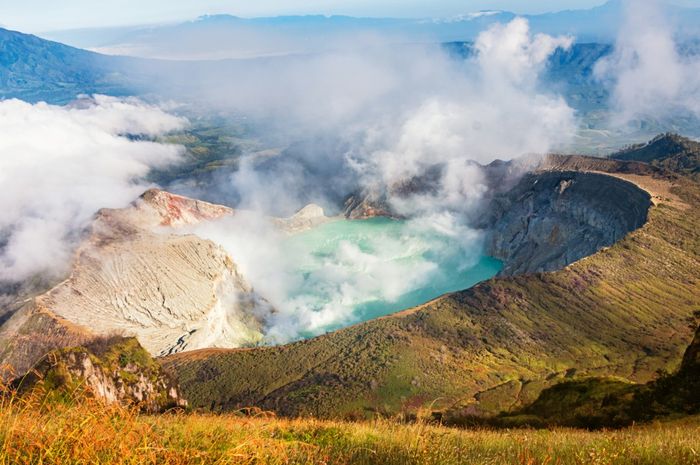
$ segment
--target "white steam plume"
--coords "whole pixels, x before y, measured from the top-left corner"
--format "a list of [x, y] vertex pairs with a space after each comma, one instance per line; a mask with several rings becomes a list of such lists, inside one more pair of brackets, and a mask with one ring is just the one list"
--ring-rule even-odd
[[155, 107], [146, 105], [137, 100], [96, 96], [90, 100], [82, 100], [71, 106], [62, 107], [39, 103], [34, 105], [18, 100], [0, 101], [0, 184], [2, 191], [0, 198], [0, 281], [18, 282], [40, 273], [56, 276], [66, 271], [78, 232], [86, 225], [97, 210], [104, 207], [122, 207], [148, 188], [143, 179], [150, 169], [177, 161], [182, 152], [181, 147], [130, 139], [126, 135], [154, 136], [184, 127], [186, 121], [168, 114]]
[[[696, 56], [683, 56], [679, 51], [674, 29], [659, 0], [624, 0], [624, 20], [612, 55], [602, 60], [596, 65], [595, 74], [599, 79], [611, 81], [612, 85], [611, 103], [614, 116], [612, 122], [616, 125], [626, 125], [636, 120], [663, 119], [671, 116], [692, 114], [700, 118], [700, 59]], [[700, 32], [700, 25], [695, 33]]]
[[[479, 169], [467, 165], [468, 161], [487, 163], [497, 158], [510, 159], [524, 154], [543, 153], [569, 142], [576, 131], [575, 114], [562, 97], [543, 90], [540, 77], [549, 57], [556, 49], [570, 47], [572, 38], [531, 34], [527, 20], [519, 18], [505, 25], [496, 25], [481, 34], [475, 44], [475, 56], [464, 61], [451, 57], [438, 45], [385, 47], [380, 44], [361, 51], [344, 51], [312, 57], [290, 57], [277, 61], [252, 63], [233, 80], [236, 86], [209, 86], [218, 90], [215, 96], [204, 96], [204, 100], [230, 105], [246, 114], [265, 115], [273, 121], [282, 121], [290, 136], [309, 141], [324, 140], [323, 144], [309, 143], [296, 153], [286, 153], [278, 159], [261, 163], [254, 157], [242, 160], [242, 169], [233, 177], [233, 186], [240, 194], [243, 206], [261, 208], [275, 214], [290, 214], [311, 200], [329, 207], [354, 187], [388, 185], [423, 173], [431, 166], [443, 164], [449, 167], [434, 201], [461, 204], [479, 194]], [[323, 191], [334, 199], [323, 199]]]
[[390, 136], [377, 142], [386, 147], [368, 151], [371, 155], [359, 165], [382, 176], [381, 183], [388, 185], [423, 174], [432, 166], [441, 165], [445, 167], [438, 189], [428, 196], [414, 197], [407, 202], [394, 198], [395, 204], [403, 214], [428, 213], [440, 208], [455, 211], [468, 210], [480, 197], [484, 190], [480, 168], [471, 162], [487, 163], [497, 158], [508, 159], [527, 154], [541, 154], [569, 141], [575, 131], [575, 114], [562, 97], [541, 92], [539, 79], [548, 58], [556, 49], [570, 47], [572, 39], [568, 37], [553, 37], [542, 34], [531, 36], [527, 20], [518, 18], [505, 25], [496, 24], [479, 36], [475, 44], [476, 54], [468, 75], [456, 76], [458, 85], [447, 95], [439, 92], [398, 118], [399, 130], [383, 131]]
[[[363, 249], [344, 241], [320, 260], [301, 246], [292, 247], [264, 221], [247, 215], [197, 227], [197, 234], [223, 244], [256, 290], [268, 299], [278, 312], [266, 316], [268, 340], [284, 342], [358, 320], [353, 308], [366, 302], [380, 300], [390, 302], [437, 279], [441, 263], [454, 259], [458, 269], [471, 267], [482, 254], [482, 234], [468, 226], [465, 214], [481, 200], [486, 188], [481, 168], [477, 164], [533, 153], [543, 153], [570, 140], [576, 129], [574, 112], [561, 97], [542, 91], [539, 79], [549, 56], [559, 47], [569, 47], [573, 39], [531, 34], [526, 19], [517, 19], [506, 25], [497, 25], [482, 34], [476, 43], [476, 56], [460, 64], [437, 48], [403, 50], [375, 48], [362, 55], [313, 58], [305, 76], [297, 73], [299, 64], [292, 65], [289, 76], [282, 67], [274, 75], [288, 77], [289, 86], [274, 91], [276, 103], [260, 98], [258, 112], [270, 105], [268, 114], [284, 113], [285, 121], [304, 135], [335, 134], [340, 141], [334, 145], [311, 144], [258, 164], [257, 156], [249, 158], [232, 180], [243, 197], [242, 206], [267, 212], [288, 213], [309, 201], [323, 202], [323, 184], [347, 194], [354, 183], [356, 187], [388, 186], [424, 174], [437, 165], [444, 167], [434, 189], [405, 198], [391, 198], [394, 208], [411, 219], [392, 235], [378, 234], [365, 238]], [[241, 97], [236, 89], [222, 99], [241, 105], [267, 89], [267, 77], [261, 76], [260, 87]], [[298, 270], [314, 260], [304, 278]]]
[[457, 275], [474, 266], [481, 256], [480, 233], [455, 222], [451, 215], [436, 215], [400, 223], [387, 220], [388, 224], [382, 227], [364, 225], [360, 222], [335, 222], [298, 236], [289, 236], [282, 233], [266, 218], [256, 212], [238, 211], [236, 215], [211, 223], [203, 223], [192, 229], [197, 235], [221, 244], [233, 258], [239, 270], [253, 286], [256, 292], [265, 297], [276, 311], [270, 314], [268, 306], [257, 308], [266, 323], [265, 341], [269, 343], [285, 343], [303, 336], [314, 335], [363, 320], [356, 308], [365, 305], [396, 305], [395, 310], [406, 308], [399, 304], [411, 292], [432, 287], [444, 289], [445, 283], [463, 283]]

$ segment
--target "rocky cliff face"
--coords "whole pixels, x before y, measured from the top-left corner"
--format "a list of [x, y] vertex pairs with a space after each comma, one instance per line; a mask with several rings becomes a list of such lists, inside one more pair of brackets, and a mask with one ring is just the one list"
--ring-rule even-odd
[[35, 306], [88, 329], [99, 335], [120, 334], [135, 335], [151, 354], [160, 355], [189, 349], [220, 346], [233, 347], [254, 343], [261, 338], [262, 322], [253, 317], [253, 310], [259, 298], [238, 271], [231, 257], [218, 244], [181, 232], [178, 228], [233, 213], [228, 208], [189, 199], [160, 191], [148, 191], [131, 207], [120, 210], [104, 210], [99, 213], [92, 227], [92, 235], [79, 249], [69, 279], [35, 299]]
[[628, 233], [645, 224], [651, 201], [650, 195], [628, 182], [601, 174], [554, 171], [526, 175], [512, 190], [496, 196], [489, 204], [487, 222], [489, 232], [487, 242], [487, 253], [502, 260], [504, 264], [503, 274], [508, 275], [557, 270], [618, 241]]
[[[508, 162], [497, 161], [481, 168], [488, 190], [481, 207], [470, 213], [466, 221], [475, 227], [487, 231], [486, 253], [504, 261], [503, 275], [558, 270], [615, 243], [628, 233], [642, 226], [646, 220], [651, 198], [646, 192], [625, 180], [592, 172], [612, 172], [650, 175], [658, 173], [658, 168], [634, 161], [621, 161], [590, 157], [550, 155], [541, 159], [525, 158]], [[387, 195], [408, 197], [417, 193], [425, 193], [440, 182], [441, 170], [435, 169], [425, 176], [392, 186], [387, 193], [369, 190], [347, 198], [344, 215], [351, 219], [362, 219], [375, 216], [397, 216], [390, 206]]]
[[187, 407], [187, 401], [181, 397], [178, 386], [170, 377], [133, 338], [129, 339], [114, 338], [110, 339], [94, 341], [86, 347], [79, 347], [55, 350], [49, 353], [25, 376], [16, 380], [13, 384], [21, 396], [36, 389], [43, 389], [50, 395], [74, 395], [84, 393], [99, 399], [109, 404], [134, 405], [143, 411], [153, 413], [176, 407]]

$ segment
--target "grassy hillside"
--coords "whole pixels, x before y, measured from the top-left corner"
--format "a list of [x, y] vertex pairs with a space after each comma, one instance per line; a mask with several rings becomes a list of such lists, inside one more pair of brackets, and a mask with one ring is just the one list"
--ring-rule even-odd
[[[555, 428], [549, 430], [476, 428], [460, 430], [422, 421], [403, 423], [392, 420], [353, 423], [307, 419], [285, 420], [255, 409], [222, 415], [189, 413], [175, 410], [169, 414], [153, 416], [140, 414], [137, 406], [126, 408], [101, 402], [77, 385], [67, 391], [65, 383], [56, 391], [49, 379], [42, 385], [37, 385], [20, 396], [12, 388], [4, 387], [0, 399], [0, 463], [85, 464], [345, 464], [476, 464], [655, 464], [700, 464], [700, 417], [693, 416], [611, 431], [591, 431]], [[687, 350], [678, 372], [644, 386], [606, 379], [589, 379], [562, 383], [548, 389], [532, 404], [513, 416], [503, 416], [488, 421], [495, 426], [544, 425], [555, 421], [576, 423], [580, 426], [595, 427], [614, 424], [620, 413], [641, 415], [658, 412], [660, 404], [678, 413], [697, 413], [700, 406], [697, 395], [700, 363], [700, 331], [698, 327], [695, 338]], [[91, 357], [100, 354], [99, 362], [122, 370], [131, 363], [153, 368], [153, 362], [134, 339], [114, 339], [91, 346]], [[84, 349], [65, 349], [62, 353], [74, 353]]]
[[[617, 379], [603, 378], [593, 378], [564, 382], [544, 390], [535, 402], [512, 415], [504, 415], [487, 421], [491, 424], [501, 426], [525, 425], [536, 426], [565, 426], [591, 428], [614, 427], [626, 426], [636, 422], [647, 422], [655, 418], [700, 414], [700, 326], [691, 345], [687, 349], [679, 369], [672, 374], [662, 373], [658, 379], [645, 384], [634, 384]], [[443, 419], [452, 424], [467, 423], [479, 420], [467, 418], [451, 418], [447, 416]], [[695, 315], [700, 317], [700, 311]]]
[[419, 423], [408, 425], [382, 420], [369, 423], [330, 422], [310, 419], [282, 420], [268, 416], [244, 417], [233, 415], [174, 415], [142, 416], [131, 410], [105, 406], [86, 399], [75, 399], [70, 403], [46, 403], [37, 398], [25, 403], [6, 397], [0, 409], [0, 463], [57, 465], [74, 464], [157, 464], [161, 465], [208, 464], [271, 464], [405, 465], [420, 464], [451, 465], [461, 464], [576, 465], [592, 464], [639, 465], [700, 465], [700, 418], [694, 418], [617, 431], [593, 432], [559, 429], [548, 431], [521, 430], [517, 431], [459, 430]]
[[[562, 381], [588, 376], [615, 376], [635, 382], [648, 382], [660, 370], [674, 370], [693, 335], [687, 323], [700, 304], [700, 187], [686, 178], [678, 178], [672, 188], [674, 203], [654, 196], [659, 204], [650, 210], [648, 223], [615, 245], [557, 272], [492, 279], [472, 289], [443, 297], [412, 311], [352, 327], [314, 339], [280, 347], [227, 351], [211, 350], [178, 355], [164, 360], [165, 365], [176, 372], [186, 397], [194, 406], [219, 411], [255, 406], [285, 415], [315, 415], [323, 417], [361, 418], [379, 415], [415, 415], [419, 410], [456, 411], [469, 415], [514, 410], [535, 400], [542, 389]], [[645, 176], [651, 183], [667, 185], [671, 182], [655, 173], [656, 178]], [[619, 165], [611, 162], [594, 168], [614, 169]]]

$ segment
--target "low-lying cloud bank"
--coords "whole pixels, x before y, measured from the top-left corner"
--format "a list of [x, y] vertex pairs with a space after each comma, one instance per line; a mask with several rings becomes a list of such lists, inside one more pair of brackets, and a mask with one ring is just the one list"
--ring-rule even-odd
[[595, 73], [604, 85], [611, 86], [611, 123], [615, 126], [624, 126], [639, 120], [659, 121], [673, 117], [693, 116], [700, 119], [700, 57], [695, 54], [681, 53], [679, 41], [692, 43], [700, 33], [700, 25], [693, 31], [686, 31], [696, 37], [677, 37], [672, 21], [667, 15], [662, 2], [658, 0], [624, 0], [625, 20], [618, 36], [613, 54], [597, 63]]
[[526, 154], [543, 153], [566, 144], [574, 137], [577, 125], [574, 111], [561, 96], [548, 91], [540, 80], [549, 56], [558, 48], [569, 48], [573, 38], [532, 34], [525, 19], [517, 19], [505, 25], [495, 25], [480, 35], [475, 45], [476, 54], [467, 60], [455, 60], [440, 45], [423, 45], [404, 48], [376, 46], [354, 52], [344, 51], [329, 55], [293, 58], [263, 63], [250, 63], [237, 81], [219, 81], [199, 94], [202, 102], [211, 102], [215, 108], [225, 106], [260, 118], [278, 134], [303, 143], [290, 148], [276, 160], [244, 157], [241, 168], [231, 181], [231, 189], [236, 192], [243, 207], [259, 209], [277, 215], [287, 215], [313, 200], [332, 210], [352, 190], [381, 185], [386, 186], [416, 176], [437, 165], [449, 167], [434, 198], [421, 200], [462, 208], [480, 196], [479, 170], [468, 162], [487, 163], [497, 158], [509, 159]]
[[0, 202], [0, 281], [19, 282], [39, 273], [56, 277], [65, 272], [80, 232], [99, 208], [125, 206], [149, 186], [143, 179], [152, 168], [158, 168], [177, 161], [182, 153], [181, 147], [133, 139], [129, 135], [150, 138], [185, 127], [186, 121], [134, 99], [120, 99], [102, 96], [96, 96], [92, 99], [83, 99], [70, 106], [62, 107], [41, 103], [34, 105], [17, 100], [0, 101], [0, 183], [2, 190]]

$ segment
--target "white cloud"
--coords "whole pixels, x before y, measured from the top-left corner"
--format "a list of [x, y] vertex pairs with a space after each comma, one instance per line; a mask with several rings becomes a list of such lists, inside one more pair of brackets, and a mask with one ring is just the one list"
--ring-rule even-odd
[[612, 104], [614, 113], [613, 124], [624, 125], [636, 120], [649, 119], [661, 119], [671, 116], [691, 113], [700, 117], [700, 60], [696, 57], [681, 56], [678, 51], [673, 28], [659, 0], [625, 0], [625, 20], [618, 37], [613, 55], [600, 61], [595, 68], [595, 73], [600, 79], [611, 81], [612, 87]]
[[[571, 140], [576, 129], [575, 114], [562, 97], [541, 92], [539, 85], [540, 75], [550, 55], [558, 48], [568, 48], [572, 43], [571, 37], [553, 37], [541, 34], [531, 35], [527, 20], [518, 18], [505, 25], [497, 24], [481, 34], [475, 44], [476, 54], [468, 74], [453, 74], [452, 81], [456, 83], [451, 90], [440, 89], [437, 93], [398, 117], [399, 130], [383, 131], [391, 136], [377, 140], [388, 147], [369, 151], [370, 155], [362, 166], [381, 174], [383, 183], [387, 185], [424, 173], [430, 166], [439, 164], [447, 167], [438, 190], [427, 198], [413, 198], [409, 201], [420, 211], [438, 208], [465, 210], [473, 206], [485, 192], [480, 169], [469, 162], [487, 163], [497, 158], [508, 159], [527, 154], [542, 154]], [[409, 214], [407, 203], [395, 198], [395, 202], [401, 202], [402, 213]]]
[[20, 281], [38, 273], [60, 274], [66, 270], [78, 234], [98, 209], [105, 207], [122, 207], [148, 187], [142, 179], [152, 167], [160, 167], [178, 160], [182, 151], [181, 147], [128, 139], [125, 134], [153, 136], [184, 127], [185, 121], [133, 99], [119, 99], [96, 95], [93, 99], [82, 99], [73, 105], [64, 107], [39, 103], [34, 105], [18, 100], [0, 101], [0, 184], [2, 191], [0, 198], [0, 238], [4, 239], [0, 254], [0, 281]]
[[[246, 79], [242, 87], [214, 87], [222, 100], [242, 105], [248, 100], [257, 102], [256, 112], [283, 116], [283, 122], [307, 137], [331, 135], [341, 141], [336, 145], [310, 144], [280, 157], [276, 170], [269, 160], [257, 167], [252, 156], [235, 176], [233, 185], [243, 196], [244, 206], [270, 212], [280, 208], [287, 213], [306, 202], [323, 200], [306, 194], [323, 195], [322, 185], [348, 195], [347, 179], [353, 178], [359, 186], [389, 185], [422, 174], [435, 165], [444, 165], [443, 175], [429, 193], [391, 199], [395, 208], [412, 219], [389, 234], [376, 232], [363, 239], [363, 247], [347, 239], [322, 252], [284, 238], [256, 216], [247, 214], [197, 228], [197, 233], [224, 245], [255, 289], [269, 300], [278, 312], [266, 315], [268, 341], [285, 342], [332, 327], [357, 321], [356, 307], [375, 300], [389, 302], [439, 279], [445, 263], [451, 260], [449, 273], [469, 268], [482, 253], [481, 233], [468, 226], [464, 215], [481, 201], [486, 188], [482, 169], [472, 161], [487, 163], [497, 158], [508, 159], [525, 154], [545, 152], [570, 140], [576, 129], [575, 113], [560, 96], [548, 94], [540, 89], [539, 76], [554, 49], [571, 45], [571, 38], [531, 35], [526, 20], [518, 19], [508, 24], [494, 26], [479, 37], [476, 56], [465, 63], [457, 63], [437, 48], [395, 49], [374, 48], [363, 55], [305, 58], [255, 79]], [[285, 76], [285, 86], [268, 93], [271, 76]], [[315, 239], [316, 247], [332, 239], [325, 235]]]
[[[435, 164], [450, 165], [450, 179], [445, 178], [439, 198], [453, 205], [480, 196], [478, 169], [466, 165], [468, 161], [487, 163], [497, 158], [509, 159], [525, 154], [546, 152], [572, 141], [577, 126], [575, 113], [562, 97], [543, 89], [540, 77], [549, 57], [556, 49], [569, 47], [573, 39], [531, 33], [526, 19], [518, 18], [507, 24], [493, 26], [478, 37], [475, 57], [460, 61], [450, 56], [438, 45], [391, 46], [378, 39], [372, 45], [325, 54], [246, 63], [232, 75], [205, 75], [206, 87], [192, 81], [200, 90], [201, 101], [260, 117], [271, 126], [265, 133], [276, 134], [281, 140], [306, 140], [304, 147], [286, 153], [276, 161], [267, 159], [260, 167], [256, 156], [242, 160], [243, 169], [233, 178], [232, 188], [240, 194], [246, 207], [260, 208], [275, 214], [289, 214], [311, 201], [329, 206], [358, 186], [388, 185], [422, 173]], [[466, 176], [458, 180], [457, 172]]]

